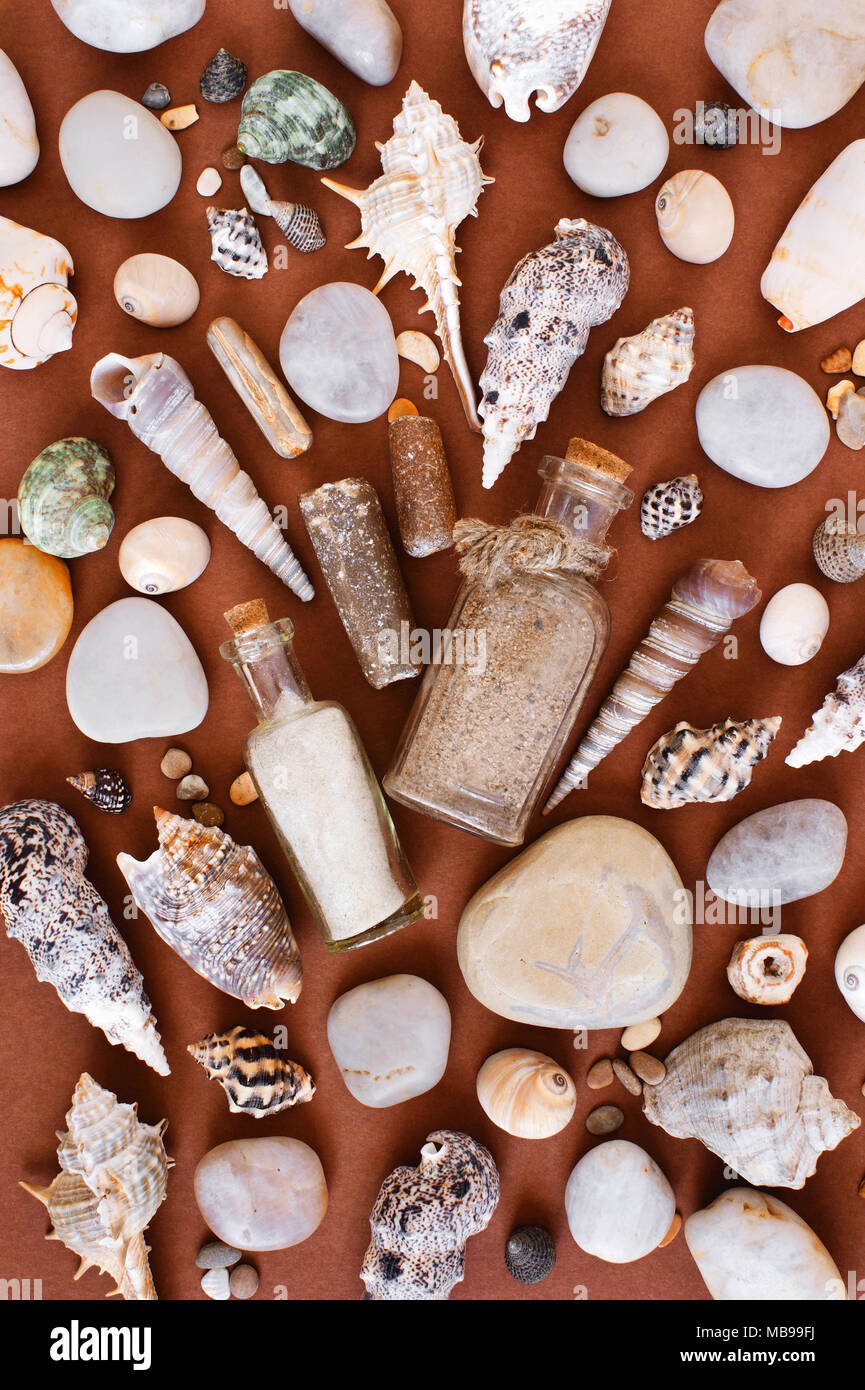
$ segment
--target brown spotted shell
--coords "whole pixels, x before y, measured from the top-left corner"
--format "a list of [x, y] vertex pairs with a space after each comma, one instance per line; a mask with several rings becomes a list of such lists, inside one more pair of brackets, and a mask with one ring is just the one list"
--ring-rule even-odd
[[696, 474], [677, 477], [667, 482], [657, 482], [647, 489], [642, 499], [640, 513], [641, 532], [649, 539], [656, 540], [664, 537], [696, 520], [703, 510], [703, 494]]
[[690, 803], [729, 801], [750, 783], [754, 766], [765, 757], [781, 723], [781, 716], [764, 719], [754, 719], [738, 722], [728, 718], [706, 730], [697, 730], [683, 721], [657, 741], [649, 751], [642, 770], [641, 800], [646, 805], [659, 809], [670, 809]]
[[835, 582], [848, 583], [860, 579], [865, 573], [865, 535], [859, 535], [856, 524], [834, 517], [830, 517], [821, 522], [814, 533], [812, 545], [815, 561], [822, 573]]
[[208, 1078], [218, 1080], [225, 1091], [230, 1111], [260, 1118], [288, 1109], [296, 1104], [311, 1100], [316, 1088], [312, 1077], [298, 1064], [284, 1057], [269, 1037], [247, 1027], [237, 1026], [222, 1034], [212, 1033], [197, 1043], [188, 1046], [187, 1050], [204, 1069]]

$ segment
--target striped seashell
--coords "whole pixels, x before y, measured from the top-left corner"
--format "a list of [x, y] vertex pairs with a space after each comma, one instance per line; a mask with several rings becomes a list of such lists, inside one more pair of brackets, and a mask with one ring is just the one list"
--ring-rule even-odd
[[187, 1050], [204, 1069], [209, 1079], [217, 1079], [225, 1091], [230, 1111], [237, 1113], [248, 1113], [259, 1119], [311, 1100], [316, 1088], [311, 1076], [298, 1064], [284, 1057], [269, 1037], [247, 1027], [236, 1026], [224, 1034], [212, 1033], [197, 1043], [188, 1046]]
[[221, 104], [231, 101], [241, 94], [247, 85], [248, 73], [244, 63], [224, 48], [220, 48], [208, 64], [200, 79], [199, 85], [202, 96], [211, 103]]
[[249, 279], [260, 279], [268, 272], [268, 261], [256, 223], [247, 209], [220, 209], [212, 206], [207, 208], [208, 227], [212, 242], [211, 258], [225, 273]]
[[524, 1284], [536, 1284], [548, 1277], [556, 1263], [556, 1249], [554, 1240], [546, 1229], [536, 1226], [522, 1226], [514, 1229], [506, 1240], [504, 1260], [506, 1267], [513, 1278]]
[[815, 713], [811, 724], [786, 759], [787, 766], [799, 767], [837, 755], [842, 751], [855, 751], [865, 740], [865, 654], [855, 665], [838, 676], [834, 690], [827, 695], [820, 710]]
[[688, 380], [695, 363], [693, 346], [695, 333], [693, 310], [688, 306], [653, 320], [640, 334], [619, 338], [604, 360], [601, 389], [601, 407], [609, 415], [615, 417], [631, 416], [643, 410], [653, 401]]
[[671, 809], [690, 803], [728, 801], [750, 784], [754, 766], [765, 757], [782, 721], [780, 716], [763, 719], [755, 718], [739, 722], [729, 718], [705, 730], [695, 729], [683, 721], [659, 739], [648, 752], [642, 771], [641, 799], [645, 805], [659, 809]]
[[111, 814], [120, 814], [128, 808], [132, 801], [132, 793], [122, 774], [113, 769], [99, 768], [94, 770], [65, 778], [66, 781], [97, 807]]
[[858, 580], [865, 574], [865, 536], [858, 533], [856, 524], [834, 517], [829, 517], [819, 524], [814, 534], [812, 545], [815, 561], [822, 573], [835, 582], [848, 583]]
[[703, 494], [696, 474], [678, 476], [670, 481], [654, 483], [645, 493], [641, 502], [640, 522], [642, 532], [649, 540], [656, 540], [664, 537], [696, 520], [703, 510]]
[[308, 254], [324, 247], [326, 240], [318, 215], [312, 208], [301, 204], [273, 201], [270, 206], [270, 214], [281, 230], [289, 245], [303, 253]]

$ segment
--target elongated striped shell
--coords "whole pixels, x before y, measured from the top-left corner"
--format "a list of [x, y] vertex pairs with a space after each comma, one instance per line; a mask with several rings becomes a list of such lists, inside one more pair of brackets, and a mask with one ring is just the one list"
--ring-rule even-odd
[[839, 675], [834, 690], [827, 695], [820, 709], [814, 714], [812, 722], [785, 760], [790, 767], [800, 767], [837, 755], [842, 751], [855, 751], [865, 740], [865, 654], [855, 665]]
[[73, 776], [67, 777], [66, 781], [97, 807], [109, 813], [120, 814], [128, 808], [132, 801], [132, 793], [124, 777], [117, 770], [100, 768]]
[[619, 417], [633, 415], [643, 410], [656, 399], [688, 380], [695, 363], [693, 346], [695, 333], [693, 309], [685, 307], [653, 320], [642, 332], [633, 336], [619, 338], [604, 360], [601, 389], [601, 407], [609, 416]]
[[159, 934], [194, 970], [224, 992], [243, 1001], [247, 1007], [281, 1009], [284, 1003], [296, 1001], [303, 981], [300, 956], [283, 903], [275, 884], [250, 846], [239, 846], [219, 827], [208, 827], [155, 808], [159, 848], [143, 863], [122, 852], [116, 859], [136, 902]]
[[698, 730], [682, 721], [655, 743], [647, 755], [642, 772], [641, 800], [647, 805], [659, 809], [670, 809], [690, 803], [728, 801], [749, 785], [755, 765], [765, 757], [781, 723], [781, 716], [764, 719], [754, 719], [738, 722], [729, 718], [705, 730]]
[[82, 1260], [75, 1279], [93, 1266], [116, 1281], [115, 1292], [127, 1300], [155, 1300], [157, 1296], [149, 1268], [144, 1232], [166, 1194], [167, 1174], [172, 1162], [166, 1155], [162, 1138], [168, 1121], [150, 1127], [137, 1118], [137, 1105], [120, 1102], [112, 1092], [99, 1086], [88, 1073], [80, 1075], [66, 1119], [68, 1131], [58, 1132], [60, 1172], [46, 1189], [23, 1182], [19, 1185], [47, 1207], [53, 1228], [50, 1239], [59, 1239]]
[[255, 80], [244, 95], [236, 145], [250, 158], [258, 158], [270, 163], [290, 161], [319, 170], [337, 167], [350, 157], [355, 145], [356, 135], [353, 121], [345, 106], [322, 84], [300, 72], [288, 70], [274, 70]]
[[551, 1058], [541, 1053], [521, 1048], [510, 1048], [497, 1053], [487, 1059], [479, 1071], [476, 1084], [479, 1103], [491, 1120], [506, 1132], [521, 1138], [540, 1139], [556, 1134], [568, 1124], [576, 1108], [576, 1089], [570, 1076]]
[[695, 521], [703, 510], [703, 494], [696, 474], [690, 474], [654, 484], [647, 490], [642, 499], [640, 513], [641, 532], [650, 540], [660, 539]]
[[106, 545], [114, 525], [114, 514], [109, 501], [114, 489], [115, 471], [111, 457], [100, 445], [86, 438], [72, 437], [62, 439], [44, 448], [30, 464], [22, 477], [18, 493], [19, 519], [29, 540], [40, 549], [63, 558], [74, 558], [99, 550]]
[[271, 1038], [247, 1027], [237, 1026], [222, 1034], [214, 1033], [187, 1047], [187, 1051], [204, 1069], [208, 1077], [219, 1081], [225, 1092], [230, 1111], [260, 1118], [288, 1109], [297, 1104], [311, 1100], [316, 1088], [312, 1078], [300, 1065], [284, 1057]]

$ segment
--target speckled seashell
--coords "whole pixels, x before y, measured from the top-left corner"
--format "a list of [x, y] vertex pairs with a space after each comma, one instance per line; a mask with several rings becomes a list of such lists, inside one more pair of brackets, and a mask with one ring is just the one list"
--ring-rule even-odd
[[211, 547], [207, 535], [198, 525], [183, 518], [166, 516], [153, 518], [134, 527], [124, 538], [118, 553], [118, 564], [125, 581], [138, 592], [152, 596], [182, 589], [195, 581], [203, 573], [210, 561]]
[[220, 209], [208, 206], [207, 213], [208, 226], [212, 242], [211, 258], [225, 273], [249, 279], [261, 279], [268, 272], [268, 261], [257, 226], [247, 209]]
[[120, 1294], [126, 1300], [155, 1300], [157, 1296], [148, 1263], [144, 1232], [166, 1195], [168, 1169], [173, 1163], [166, 1155], [162, 1137], [168, 1121], [151, 1126], [137, 1119], [137, 1105], [120, 1102], [112, 1092], [99, 1086], [88, 1073], [80, 1075], [66, 1119], [68, 1131], [58, 1132], [60, 1172], [46, 1189], [22, 1181], [19, 1185], [47, 1208], [53, 1226], [49, 1239], [58, 1239], [81, 1260], [76, 1279], [92, 1266], [111, 1277], [117, 1286], [108, 1293]]
[[642, 772], [641, 800], [646, 805], [659, 809], [670, 809], [690, 803], [728, 801], [749, 785], [755, 765], [765, 757], [781, 723], [781, 716], [762, 719], [757, 718], [739, 722], [729, 718], [705, 730], [697, 730], [683, 721], [657, 741], [647, 755]]
[[179, 262], [169, 257], [153, 253], [139, 253], [128, 258], [121, 263], [114, 277], [113, 292], [118, 305], [130, 316], [151, 326], [163, 328], [177, 326], [189, 320], [197, 310], [200, 300], [199, 288], [194, 276]]
[[761, 936], [737, 942], [727, 966], [727, 978], [735, 994], [748, 1002], [761, 1005], [772, 1006], [788, 1003], [804, 976], [808, 957], [808, 949], [800, 937], [788, 933], [775, 936]]
[[159, 935], [199, 974], [227, 994], [242, 1000], [247, 1007], [281, 1009], [285, 1002], [295, 1002], [301, 990], [302, 972], [300, 956], [283, 903], [276, 886], [251, 847], [238, 845], [218, 827], [207, 827], [156, 808], [154, 812], [160, 847], [143, 863], [122, 852], [116, 860], [139, 908], [145, 913]]
[[556, 1249], [554, 1240], [548, 1231], [538, 1226], [524, 1226], [513, 1229], [506, 1242], [504, 1258], [505, 1266], [513, 1278], [524, 1284], [537, 1284], [548, 1277], [556, 1263]]
[[248, 158], [257, 158], [269, 163], [292, 162], [318, 170], [337, 167], [349, 158], [355, 147], [356, 131], [348, 110], [328, 89], [311, 77], [296, 71], [275, 69], [254, 81], [244, 96], [236, 144]]
[[188, 1046], [187, 1050], [204, 1069], [209, 1079], [217, 1079], [224, 1089], [230, 1111], [259, 1118], [271, 1115], [312, 1099], [316, 1087], [312, 1078], [299, 1064], [289, 1060], [276, 1048], [271, 1038], [250, 1028], [237, 1026], [222, 1034], [210, 1034], [199, 1042]]
[[729, 149], [739, 144], [739, 116], [737, 111], [722, 100], [712, 100], [707, 102], [699, 101], [696, 107], [694, 125], [694, 140], [697, 145], [704, 145], [716, 149]]
[[837, 755], [842, 751], [856, 751], [865, 739], [865, 654], [855, 665], [839, 675], [834, 690], [827, 695], [820, 710], [815, 713], [811, 724], [785, 760], [790, 767], [799, 767]]
[[383, 1181], [370, 1218], [372, 1239], [364, 1257], [360, 1276], [372, 1301], [445, 1301], [464, 1276], [465, 1245], [469, 1237], [487, 1228], [499, 1198], [499, 1176], [490, 1151], [469, 1136], [453, 1130], [438, 1130], [427, 1136], [417, 1168], [398, 1167]]
[[576, 1106], [576, 1089], [570, 1075], [551, 1058], [541, 1053], [522, 1048], [509, 1048], [490, 1056], [483, 1064], [478, 1073], [476, 1085], [478, 1099], [482, 1109], [498, 1127], [517, 1137], [532, 1139], [541, 1139], [556, 1134], [570, 1122]]
[[821, 572], [835, 582], [844, 583], [854, 582], [865, 574], [865, 535], [860, 535], [856, 524], [836, 517], [829, 517], [818, 525], [814, 533], [812, 545], [814, 558]]
[[699, 517], [703, 508], [703, 494], [696, 475], [692, 474], [678, 477], [666, 482], [657, 482], [646, 491], [641, 502], [640, 519], [641, 531], [650, 540], [660, 539], [693, 522]]
[[688, 380], [695, 363], [693, 346], [695, 330], [693, 310], [687, 306], [654, 320], [639, 334], [618, 340], [605, 357], [602, 374], [601, 407], [609, 416], [618, 417], [633, 415], [645, 409], [650, 403]]
[[122, 774], [114, 769], [100, 768], [65, 778], [67, 782], [98, 808], [112, 814], [120, 814], [130, 806], [133, 798], [131, 790]]
[[656, 197], [655, 209], [660, 235], [666, 247], [681, 260], [702, 265], [716, 260], [727, 251], [733, 236], [735, 221], [733, 204], [723, 184], [711, 174], [698, 170], [683, 170], [668, 179]]
[[170, 1073], [143, 982], [125, 943], [110, 918], [107, 906], [84, 874], [89, 851], [74, 818], [60, 806], [47, 801], [31, 800], [14, 803], [0, 810], [0, 907], [9, 937], [22, 943], [29, 956], [38, 979], [52, 984], [67, 1009], [82, 1014], [112, 1042], [128, 1049], [163, 1076]]
[[53, 238], [0, 215], [0, 366], [18, 370], [33, 369], [56, 354], [70, 348], [78, 311], [76, 300], [67, 285], [74, 270], [71, 255], [65, 246]]
[[659, 1085], [644, 1088], [644, 1114], [675, 1138], [697, 1138], [745, 1181], [757, 1185], [800, 1188], [815, 1171], [820, 1154], [835, 1147], [861, 1123], [843, 1101], [832, 1096], [825, 1078], [814, 1075], [812, 1063], [785, 1020], [727, 1018], [696, 1031], [666, 1057], [666, 1075]]
[[301, 204], [272, 201], [261, 177], [252, 165], [246, 163], [240, 171], [241, 187], [252, 211], [259, 215], [272, 217], [283, 233], [289, 245], [304, 253], [310, 253], [322, 248], [327, 243], [317, 213], [311, 208]]
[[78, 557], [101, 549], [106, 545], [114, 524], [114, 514], [109, 501], [114, 489], [115, 471], [110, 455], [96, 442], [80, 437], [71, 437], [59, 440], [43, 449], [26, 469], [18, 489], [19, 520], [26, 536], [38, 549], [65, 559]]
[[241, 95], [247, 85], [248, 72], [245, 64], [225, 49], [221, 47], [208, 64], [200, 79], [199, 85], [202, 96], [208, 101], [214, 103], [226, 103]]

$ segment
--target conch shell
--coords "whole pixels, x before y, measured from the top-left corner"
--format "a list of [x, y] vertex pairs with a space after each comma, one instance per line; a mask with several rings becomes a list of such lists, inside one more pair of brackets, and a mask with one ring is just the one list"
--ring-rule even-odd
[[780, 716], [761, 719], [754, 718], [739, 722], [729, 718], [705, 730], [698, 730], [682, 721], [653, 745], [646, 758], [642, 772], [641, 800], [646, 805], [659, 809], [671, 809], [688, 803], [728, 801], [750, 784], [754, 766], [765, 757], [782, 721]]
[[122, 1045], [163, 1076], [170, 1073], [143, 982], [126, 945], [109, 916], [107, 905], [84, 875], [89, 852], [75, 820], [60, 806], [44, 800], [17, 801], [0, 811], [0, 906], [10, 938], [20, 941], [32, 961], [38, 980], [51, 982], [67, 1009], [84, 1014], [92, 1025], [101, 1029], [110, 1042]]
[[779, 326], [792, 333], [820, 323], [849, 308], [865, 297], [865, 139], [858, 139], [845, 148], [818, 179], [791, 218], [761, 278], [762, 296], [780, 312]]
[[854, 582], [865, 575], [865, 535], [859, 535], [857, 524], [837, 517], [829, 517], [818, 525], [814, 533], [812, 544], [814, 559], [821, 572], [835, 582], [844, 583]]
[[703, 494], [696, 474], [690, 474], [651, 485], [643, 496], [640, 509], [640, 523], [642, 534], [652, 541], [663, 538], [696, 520], [703, 510]]
[[297, 1104], [311, 1100], [316, 1088], [311, 1076], [298, 1064], [284, 1057], [271, 1038], [250, 1028], [236, 1026], [224, 1034], [212, 1033], [197, 1043], [188, 1046], [187, 1050], [204, 1069], [209, 1079], [217, 1079], [225, 1090], [229, 1111], [261, 1118], [288, 1109]]
[[490, 1056], [479, 1070], [476, 1083], [478, 1100], [483, 1110], [498, 1127], [517, 1137], [532, 1139], [541, 1139], [556, 1134], [570, 1122], [576, 1106], [576, 1089], [570, 1076], [551, 1058], [541, 1053], [522, 1048], [509, 1048]]
[[695, 332], [693, 310], [687, 306], [654, 320], [640, 333], [631, 337], [619, 338], [604, 360], [601, 389], [601, 407], [608, 415], [616, 417], [633, 415], [645, 409], [650, 403], [688, 380], [695, 363], [693, 346]]
[[91, 375], [91, 394], [115, 417], [127, 422], [134, 435], [160, 456], [169, 470], [192, 490], [284, 584], [306, 602], [314, 596], [313, 587], [273, 519], [271, 513], [248, 474], [243, 472], [230, 446], [220, 436], [206, 407], [195, 398], [192, 384], [177, 361], [160, 353], [132, 359], [111, 353], [96, 362]]
[[495, 181], [483, 173], [478, 155], [483, 140], [470, 144], [463, 142], [456, 122], [414, 80], [403, 100], [402, 111], [393, 121], [394, 134], [379, 147], [383, 173], [367, 190], [357, 190], [324, 177], [322, 183], [358, 206], [361, 214], [361, 234], [348, 248], [369, 248], [368, 258], [378, 254], [385, 262], [384, 271], [373, 292], [377, 294], [400, 270], [414, 278], [413, 288], [423, 288], [428, 300], [419, 312], [432, 311], [438, 335], [471, 429], [479, 429], [474, 386], [463, 348], [460, 321], [455, 232], [466, 216], [476, 216], [477, 200], [485, 185]]
[[109, 1292], [130, 1300], [155, 1300], [157, 1296], [148, 1263], [144, 1232], [166, 1195], [167, 1173], [172, 1161], [166, 1155], [162, 1137], [168, 1121], [150, 1127], [137, 1118], [137, 1105], [120, 1102], [112, 1092], [99, 1086], [88, 1073], [80, 1075], [66, 1119], [68, 1131], [58, 1132], [60, 1172], [46, 1189], [23, 1182], [19, 1185], [47, 1207], [53, 1228], [49, 1239], [58, 1239], [82, 1260], [75, 1276], [76, 1280], [93, 1266], [113, 1279], [117, 1286]]
[[109, 501], [114, 489], [115, 471], [111, 457], [98, 443], [82, 437], [63, 438], [44, 448], [30, 464], [23, 475], [18, 492], [19, 520], [28, 539], [42, 551], [67, 559], [98, 551], [106, 545], [114, 525], [114, 513]]
[[773, 1006], [787, 1003], [804, 977], [809, 952], [803, 940], [796, 935], [782, 934], [778, 936], [761, 936], [741, 941], [736, 944], [727, 967], [727, 977], [732, 988], [739, 997], [754, 1004]]
[[0, 365], [18, 370], [32, 369], [70, 347], [78, 310], [76, 300], [68, 288], [68, 280], [74, 269], [70, 253], [60, 242], [0, 215]]
[[676, 1138], [697, 1138], [749, 1184], [801, 1188], [816, 1169], [818, 1158], [859, 1127], [860, 1119], [841, 1100], [833, 1097], [824, 1078], [813, 1075], [813, 1066], [786, 1020], [778, 1020], [727, 1018], [696, 1031], [666, 1057], [666, 1075], [659, 1085], [644, 1089], [644, 1112], [649, 1120]]
[[207, 827], [155, 807], [159, 848], [143, 863], [122, 852], [116, 859], [137, 903], [159, 934], [195, 971], [225, 993], [241, 1000], [247, 1007], [281, 1009], [285, 1002], [294, 1002], [301, 992], [302, 970], [299, 953], [279, 891], [250, 846], [239, 846], [218, 827]]
[[842, 751], [855, 751], [865, 739], [865, 654], [853, 666], [838, 676], [834, 690], [825, 697], [822, 707], [814, 714], [812, 723], [796, 744], [785, 760], [790, 767], [799, 767], [837, 755]]
[[580, 86], [599, 42], [612, 0], [463, 0], [463, 42], [468, 63], [474, 78], [495, 109], [503, 104], [510, 119], [523, 122], [530, 118], [530, 97], [537, 91], [536, 107], [543, 112], [556, 112]]
[[453, 1287], [464, 1278], [465, 1245], [469, 1237], [487, 1228], [499, 1198], [499, 1175], [490, 1151], [469, 1136], [453, 1130], [438, 1130], [426, 1137], [418, 1168], [398, 1167], [383, 1181], [370, 1218], [372, 1241], [365, 1254], [360, 1275], [371, 1301], [447, 1301]]
[[572, 365], [585, 349], [590, 329], [608, 320], [620, 306], [628, 287], [630, 271], [626, 253], [610, 232], [582, 219], [561, 219], [555, 227], [555, 242], [525, 256], [515, 267], [501, 292], [498, 318], [485, 339], [490, 353], [479, 383], [483, 396], [478, 410], [483, 418], [484, 450], [483, 487], [491, 488], [521, 444], [534, 437], [538, 425], [547, 419], [552, 402], [564, 386]]
[[702, 560], [696, 562], [676, 581], [669, 599], [633, 654], [626, 670], [620, 675], [545, 806], [545, 813], [553, 809], [574, 787], [585, 787], [587, 776], [664, 697], [729, 630], [734, 620], [752, 610], [762, 597], [759, 588], [740, 561]]

